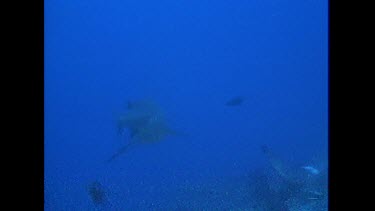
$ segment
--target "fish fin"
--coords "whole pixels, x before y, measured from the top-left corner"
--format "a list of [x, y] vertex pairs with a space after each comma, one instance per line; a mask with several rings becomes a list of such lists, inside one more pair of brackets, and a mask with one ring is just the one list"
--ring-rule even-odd
[[127, 151], [129, 147], [135, 144], [135, 142], [130, 142], [119, 150], [107, 160], [107, 164], [108, 163], [112, 161], [118, 157], [123, 154]]

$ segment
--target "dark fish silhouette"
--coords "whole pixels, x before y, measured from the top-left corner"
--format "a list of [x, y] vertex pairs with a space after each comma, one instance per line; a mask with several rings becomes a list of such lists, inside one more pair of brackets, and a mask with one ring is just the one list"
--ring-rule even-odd
[[240, 96], [233, 98], [228, 101], [227, 101], [225, 105], [230, 106], [238, 106], [242, 104], [244, 100], [244, 98]]
[[103, 187], [102, 186], [99, 182], [96, 181], [92, 183], [88, 186], [88, 191], [91, 198], [93, 202], [96, 206], [100, 206], [106, 204], [107, 202], [106, 194]]

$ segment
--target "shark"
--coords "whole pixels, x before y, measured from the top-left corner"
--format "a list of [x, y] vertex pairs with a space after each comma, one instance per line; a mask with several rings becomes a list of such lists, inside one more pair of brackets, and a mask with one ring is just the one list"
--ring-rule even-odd
[[130, 139], [128, 143], [122, 147], [114, 154], [110, 158], [107, 162], [110, 162], [126, 152], [131, 146], [141, 144], [158, 142], [164, 140], [167, 136], [179, 134], [179, 133], [170, 127], [166, 119], [164, 114], [157, 104], [150, 100], [140, 100], [128, 102], [127, 107], [127, 111], [118, 117], [117, 126], [118, 134], [122, 136], [125, 131], [129, 132]]

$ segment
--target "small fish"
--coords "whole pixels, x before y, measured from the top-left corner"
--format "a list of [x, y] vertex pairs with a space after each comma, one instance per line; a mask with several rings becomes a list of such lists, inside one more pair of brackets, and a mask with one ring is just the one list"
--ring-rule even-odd
[[310, 200], [319, 200], [323, 198], [324, 197], [323, 193], [316, 191], [308, 191], [308, 193], [313, 194], [309, 197], [307, 198]]
[[314, 175], [316, 175], [320, 173], [320, 171], [315, 168], [311, 166], [303, 166], [302, 168], [309, 172], [310, 173]]
[[244, 100], [244, 98], [240, 96], [236, 97], [235, 97], [228, 101], [227, 101], [225, 105], [230, 106], [238, 106], [242, 104]]

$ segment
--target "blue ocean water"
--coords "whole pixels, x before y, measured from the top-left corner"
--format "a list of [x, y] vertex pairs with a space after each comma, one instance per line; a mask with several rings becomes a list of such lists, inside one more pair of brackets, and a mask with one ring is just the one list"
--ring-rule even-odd
[[[277, 210], [326, 210], [328, 126], [328, 0], [239, 0], [235, 1], [217, 0], [162, 0], [158, 1], [142, 0], [133, 1], [121, 0], [100, 1], [96, 0], [46, 0], [45, 6], [45, 210]], [[162, 112], [157, 117], [163, 118], [170, 128], [177, 132], [163, 136], [154, 143], [140, 143], [119, 156], [111, 162], [105, 162], [126, 144], [147, 132], [154, 136], [161, 131], [147, 125], [151, 120], [136, 126], [137, 131], [125, 127], [122, 134], [118, 134], [118, 124], [121, 118], [131, 118], [131, 103], [145, 100], [156, 104]], [[293, 183], [296, 191], [284, 191]]]

